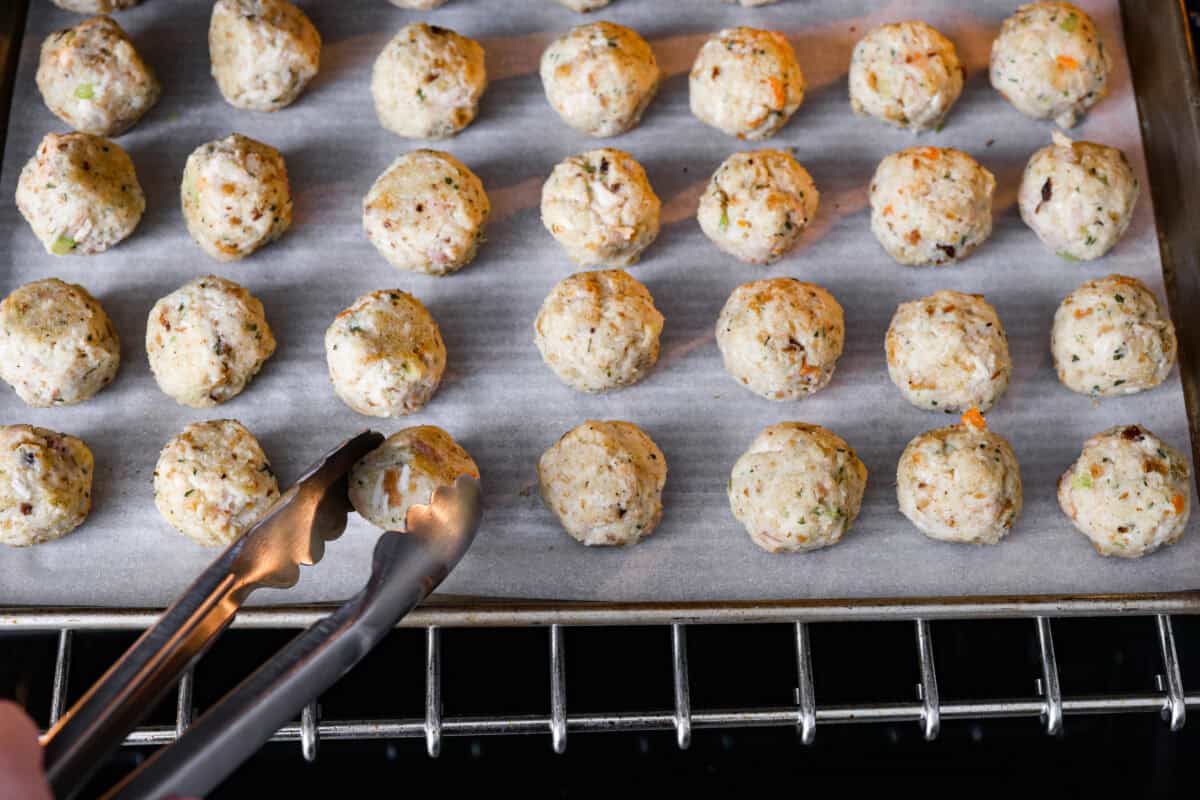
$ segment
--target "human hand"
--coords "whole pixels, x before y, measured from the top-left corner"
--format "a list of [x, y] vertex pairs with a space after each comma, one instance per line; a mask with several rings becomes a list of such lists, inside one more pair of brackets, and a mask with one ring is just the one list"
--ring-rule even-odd
[[21, 707], [9, 701], [0, 700], [0, 798], [7, 800], [54, 800], [43, 769], [43, 751], [38, 739], [38, 728]]

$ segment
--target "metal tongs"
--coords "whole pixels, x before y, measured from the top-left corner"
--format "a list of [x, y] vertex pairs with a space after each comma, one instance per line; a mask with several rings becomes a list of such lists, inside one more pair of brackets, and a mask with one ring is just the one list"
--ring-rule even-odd
[[[480, 515], [480, 487], [473, 477], [462, 475], [450, 486], [436, 489], [429, 504], [410, 507], [404, 533], [384, 532], [375, 546], [371, 575], [364, 589], [331, 614], [304, 631], [195, 721], [175, 743], [161, 749], [103, 797], [124, 799], [204, 796], [316, 697], [350, 669], [447, 576], [473, 542]], [[299, 566], [316, 564], [323, 556], [325, 543], [341, 536], [350, 510], [346, 476], [355, 462], [382, 442], [382, 435], [367, 430], [329, 452], [287, 491], [265, 517], [233, 543], [43, 737], [45, 764], [52, 789], [59, 800], [71, 797], [229, 625], [248, 596], [259, 587], [290, 588], [299, 580]]]

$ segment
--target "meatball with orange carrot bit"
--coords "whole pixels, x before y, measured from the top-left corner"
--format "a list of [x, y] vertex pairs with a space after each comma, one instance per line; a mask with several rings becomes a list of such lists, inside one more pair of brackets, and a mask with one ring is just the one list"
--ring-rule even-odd
[[1060, 127], [1069, 128], [1108, 93], [1108, 78], [1112, 68], [1111, 58], [1092, 19], [1078, 7], [1066, 2], [1037, 2], [1022, 6], [1003, 23], [999, 36], [993, 42], [990, 64], [991, 85], [1020, 112], [1036, 119], [1053, 119]]
[[1175, 542], [1183, 535], [1190, 512], [1191, 494], [1190, 470], [1186, 458], [1143, 426], [1136, 424], [1109, 428], [1087, 440], [1079, 457], [1061, 477], [1058, 487], [1059, 504], [1076, 528], [1089, 538], [1099, 555], [1137, 559]]
[[1055, 314], [1051, 334], [1051, 351], [1060, 381], [1070, 390], [1097, 398], [1127, 395], [1150, 389], [1162, 383], [1170, 373], [1177, 356], [1177, 338], [1169, 315], [1149, 288], [1136, 278], [1115, 274], [1084, 282], [1063, 300]]
[[990, 236], [992, 229], [992, 202], [996, 183], [993, 174], [964, 152], [950, 148], [920, 147], [906, 149], [888, 156], [880, 162], [870, 184], [871, 230], [885, 251], [900, 264], [910, 266], [947, 265], [966, 258]]
[[611, 22], [599, 21], [575, 27], [552, 42], [541, 55], [539, 71], [547, 101], [565, 123], [580, 133], [601, 138], [619, 135], [636, 127], [659, 88], [663, 75], [650, 45], [634, 30]]
[[990, 430], [978, 409], [972, 408], [962, 416], [961, 424], [924, 432], [911, 440], [902, 454], [897, 467], [897, 497], [901, 512], [926, 536], [939, 541], [996, 545], [1010, 532], [1023, 506], [1022, 484], [1016, 455], [1007, 440]]
[[759, 140], [770, 137], [783, 127], [803, 102], [806, 83], [792, 47], [782, 33], [745, 27], [721, 30], [701, 47], [689, 76], [689, 94], [692, 113], [701, 121], [738, 139]]
[[809, 173], [789, 153], [779, 150], [759, 150], [734, 154], [724, 161], [713, 175], [699, 203], [697, 218], [703, 232], [718, 248], [744, 262], [754, 264], [772, 264], [794, 248], [818, 211], [819, 193]]
[[414, 505], [430, 504], [434, 490], [444, 486], [452, 486], [460, 474], [479, 479], [480, 473], [475, 461], [446, 431], [436, 426], [424, 425], [404, 429], [387, 438], [382, 445], [358, 461], [353, 468], [349, 480], [349, 497], [354, 508], [370, 523], [384, 530], [405, 531], [408, 511]]
[[719, 315], [715, 336], [727, 371], [744, 386], [759, 395], [774, 400], [799, 400], [824, 388], [830, 381], [842, 352], [845, 334], [843, 309], [833, 295], [820, 286], [790, 278], [772, 278], [745, 284], [734, 290]]
[[400, 156], [376, 180], [362, 202], [363, 229], [368, 239], [388, 262], [400, 270], [443, 276], [459, 270], [474, 259], [484, 238], [486, 224], [491, 212], [490, 201], [479, 178], [463, 163], [448, 153], [420, 148]]
[[764, 428], [734, 465], [727, 488], [731, 510], [756, 545], [771, 553], [796, 553], [836, 545], [849, 530], [860, 511], [867, 480], [867, 469], [855, 452], [841, 437], [818, 425], [799, 422], [784, 422]]
[[909, 403], [926, 410], [958, 413], [974, 408], [987, 412], [1007, 388], [1012, 367], [1005, 331], [993, 307], [980, 296], [944, 290], [921, 299], [900, 304], [884, 337], [889, 376]]
[[852, 55], [849, 73], [850, 102], [855, 114], [870, 116], [897, 127], [917, 132], [940, 127], [945, 116], [960, 96], [966, 74], [953, 43], [933, 27], [921, 21], [913, 20], [876, 27], [857, 42]]
[[201, 145], [189, 156], [184, 169], [181, 190], [182, 209], [188, 231], [204, 252], [221, 263], [239, 260], [281, 237], [292, 223], [293, 204], [284, 157], [274, 147], [239, 134], [232, 134], [226, 138]]

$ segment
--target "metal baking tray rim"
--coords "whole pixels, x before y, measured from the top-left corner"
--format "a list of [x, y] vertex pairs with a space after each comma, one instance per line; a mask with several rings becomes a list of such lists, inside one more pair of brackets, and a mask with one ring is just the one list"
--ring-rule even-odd
[[[557, 601], [435, 595], [399, 623], [399, 627], [493, 627], [563, 625], [646, 625], [688, 623], [769, 623], [1053, 617], [1133, 616], [1200, 613], [1200, 589], [1179, 592], [1111, 594], [986, 595], [982, 596], [807, 599], [749, 601], [651, 602]], [[1160, 178], [1151, 182], [1168, 301], [1180, 340], [1180, 361], [1194, 463], [1200, 464], [1200, 317], [1185, 312], [1200, 307], [1200, 234], [1191, 233], [1190, 212], [1200, 210], [1200, 193], [1187, 178], [1200, 170], [1200, 89], [1184, 0], [1171, 3], [1167, 14], [1149, 14], [1134, 0], [1121, 0], [1121, 13], [1149, 173]], [[0, 630], [141, 630], [153, 623], [162, 608], [0, 607]], [[12, 85], [29, 0], [0, 10], [0, 148], [11, 109]], [[240, 612], [233, 625], [245, 628], [302, 628], [328, 614], [334, 603], [251, 607]]]
[[[565, 602], [550, 600], [520, 600], [436, 595], [401, 621], [397, 627], [500, 627], [560, 625], [626, 625], [772, 623], [1059, 617], [1140, 616], [1166, 614], [1200, 614], [1200, 590], [1143, 594], [938, 597], [699, 602]], [[38, 630], [76, 629], [139, 630], [150, 626], [161, 609], [120, 609], [11, 607], [0, 609], [0, 631], [17, 629]], [[240, 612], [233, 625], [245, 628], [302, 628], [329, 614], [333, 604], [248, 607]]]

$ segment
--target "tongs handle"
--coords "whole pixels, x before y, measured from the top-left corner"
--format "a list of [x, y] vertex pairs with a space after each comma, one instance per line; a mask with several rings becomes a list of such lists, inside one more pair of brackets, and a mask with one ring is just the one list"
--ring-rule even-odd
[[43, 738], [44, 760], [52, 789], [60, 800], [72, 797], [107, 756], [117, 749], [125, 737], [153, 708], [230, 623], [249, 594], [261, 586], [291, 587], [299, 577], [299, 565], [319, 562], [326, 541], [338, 537], [345, 526], [347, 509], [346, 476], [354, 462], [382, 441], [379, 434], [366, 431], [340, 444], [312, 466], [250, 530], [231, 544]]
[[151, 711], [179, 679], [183, 672], [206, 651], [217, 636], [230, 624], [240, 605], [238, 586], [224, 557], [216, 562], [135, 643], [44, 736], [44, 763], [51, 786], [57, 798], [69, 798], [79, 791], [96, 767], [119, 747], [125, 736]]
[[376, 543], [371, 578], [365, 588], [330, 615], [304, 631], [195, 721], [175, 744], [163, 748], [103, 797], [107, 800], [155, 800], [173, 796], [204, 797], [308, 704], [350, 670], [393, 628], [397, 620], [408, 613], [440, 583], [454, 563], [448, 562], [444, 544], [416, 534], [385, 533]]

